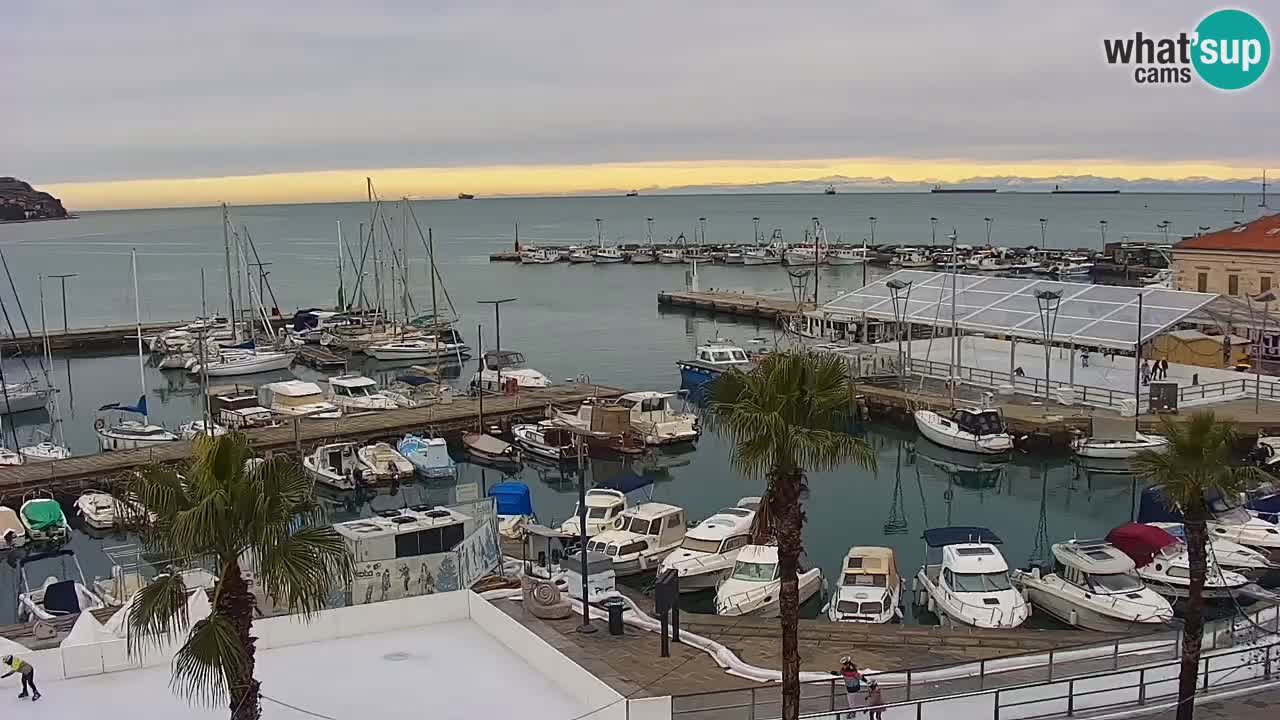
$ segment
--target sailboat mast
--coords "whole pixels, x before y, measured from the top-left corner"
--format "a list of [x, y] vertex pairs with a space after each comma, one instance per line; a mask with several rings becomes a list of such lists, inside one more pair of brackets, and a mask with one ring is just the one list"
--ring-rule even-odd
[[958, 276], [958, 266], [956, 254], [957, 232], [954, 226], [950, 237], [951, 241], [952, 294], [951, 299], [951, 351], [949, 375], [949, 395], [951, 408], [955, 409], [956, 368], [959, 361], [959, 340], [957, 332], [956, 300]]
[[432, 323], [436, 328], [433, 334], [435, 346], [435, 356], [439, 356], [439, 336], [441, 331], [440, 327], [437, 304], [436, 279], [435, 275], [436, 271], [436, 267], [434, 253], [433, 230], [430, 226], [428, 229], [428, 243], [429, 261], [430, 265], [429, 272], [431, 279]]
[[477, 338], [481, 355], [480, 368], [478, 374], [480, 379], [476, 387], [478, 395], [478, 432], [484, 435], [483, 414], [484, 380], [483, 373], [485, 369], [484, 360], [482, 325], [478, 323], [477, 328]]
[[[131, 249], [131, 270], [135, 302], [135, 325], [138, 355], [138, 364], [140, 384], [140, 390], [144, 398], [143, 406], [146, 407], [145, 398], [146, 392], [144, 358], [143, 351], [142, 332], [140, 316], [140, 302], [136, 260], [136, 249]], [[144, 423], [149, 420], [147, 413], [143, 413]]]
[[48, 331], [43, 289], [43, 283], [44, 275], [39, 275], [39, 291], [41, 326], [42, 331], [45, 361], [43, 370], [46, 386], [51, 390], [53, 399], [53, 428], [49, 438], [60, 446], [65, 447], [65, 439], [63, 434], [62, 421], [60, 411], [60, 400], [57, 389], [53, 385], [50, 374], [52, 364], [51, 347]]
[[345, 306], [343, 268], [343, 240], [341, 220], [337, 220], [337, 236], [336, 259], [337, 283], [337, 305], [336, 310], [343, 313]]
[[227, 294], [229, 306], [229, 319], [232, 327], [233, 339], [233, 344], [239, 342], [235, 300], [232, 278], [232, 264], [230, 251], [229, 220], [227, 206], [224, 202], [222, 205], [223, 219], [224, 253], [227, 287]]
[[404, 322], [402, 329], [402, 338], [410, 319], [409, 266], [407, 252], [407, 243], [408, 205], [410, 201], [406, 195], [404, 199], [405, 209], [402, 213], [402, 231], [400, 255], [401, 255], [400, 269], [402, 284], [402, 307]]
[[206, 305], [205, 278], [205, 269], [201, 267], [201, 297], [202, 317], [206, 318], [204, 326], [200, 329], [199, 338], [199, 362], [202, 395], [203, 393], [203, 408], [205, 416], [205, 423], [204, 430], [209, 437], [213, 437], [212, 413], [209, 396], [207, 369], [206, 339], [209, 327]]

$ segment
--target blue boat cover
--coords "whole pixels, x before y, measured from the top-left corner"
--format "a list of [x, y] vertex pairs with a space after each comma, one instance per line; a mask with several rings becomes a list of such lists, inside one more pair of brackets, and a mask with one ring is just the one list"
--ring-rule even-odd
[[533, 513], [529, 486], [522, 482], [509, 481], [497, 483], [489, 488], [489, 495], [496, 499], [497, 513], [501, 515], [532, 515]]
[[949, 545], [968, 543], [1002, 544], [1002, 540], [990, 529], [973, 526], [953, 526], [949, 527], [928, 529], [923, 533], [923, 538], [930, 547], [941, 547]]
[[[1143, 490], [1139, 503], [1137, 523], [1166, 522], [1182, 523], [1184, 519], [1180, 509], [1168, 505], [1159, 487], [1150, 487]], [[1227, 503], [1217, 491], [1206, 493], [1207, 504], [1211, 515], [1232, 508], [1236, 503]], [[1276, 509], [1280, 510], [1280, 500], [1273, 496], [1256, 499], [1247, 504], [1247, 508], [1263, 513], [1274, 512], [1268, 509], [1275, 502]]]
[[427, 384], [434, 384], [438, 381], [434, 379], [423, 375], [411, 374], [397, 376], [397, 380], [414, 387], [418, 387]]
[[146, 416], [148, 413], [146, 395], [141, 395], [136, 405], [122, 405], [119, 403], [110, 403], [100, 407], [98, 411], [116, 410], [135, 413]]

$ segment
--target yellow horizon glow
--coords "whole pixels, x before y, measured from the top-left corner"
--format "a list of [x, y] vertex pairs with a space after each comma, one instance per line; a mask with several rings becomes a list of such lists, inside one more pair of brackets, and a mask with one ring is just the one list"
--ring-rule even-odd
[[454, 198], [461, 191], [481, 197], [585, 194], [636, 189], [652, 191], [687, 186], [730, 186], [820, 179], [827, 176], [890, 177], [899, 182], [953, 182], [975, 176], [1053, 177], [1063, 175], [1092, 175], [1135, 179], [1173, 180], [1190, 177], [1226, 180], [1252, 177], [1258, 170], [1202, 161], [1134, 162], [1103, 159], [990, 163], [966, 159], [917, 160], [882, 158], [841, 158], [779, 161], [696, 161], [638, 162], [564, 165], [501, 165], [487, 166], [354, 169], [273, 173], [254, 175], [49, 183], [40, 188], [60, 198], [69, 210], [133, 209], [216, 205], [221, 202], [240, 205], [364, 201], [366, 177], [372, 177], [381, 198]]

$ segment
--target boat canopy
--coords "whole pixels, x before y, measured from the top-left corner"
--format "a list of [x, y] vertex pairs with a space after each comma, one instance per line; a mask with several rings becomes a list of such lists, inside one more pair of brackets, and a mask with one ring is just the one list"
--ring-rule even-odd
[[922, 537], [929, 547], [941, 547], [960, 544], [973, 543], [1002, 544], [1002, 540], [990, 529], [973, 526], [953, 526], [949, 527], [926, 529]]
[[146, 395], [140, 396], [136, 405], [122, 405], [119, 403], [110, 403], [100, 407], [98, 411], [116, 410], [144, 415], [148, 415], [148, 411]]
[[[1165, 522], [1183, 523], [1184, 519], [1181, 510], [1167, 502], [1159, 487], [1148, 487], [1142, 491], [1137, 516], [1137, 523]], [[1231, 501], [1215, 490], [1207, 492], [1205, 496], [1206, 506], [1211, 515], [1228, 512], [1238, 507], [1238, 503]], [[1246, 507], [1257, 510], [1251, 502]]]
[[1056, 559], [1064, 564], [1091, 574], [1118, 574], [1132, 571], [1135, 565], [1133, 561], [1115, 546], [1103, 540], [1078, 540], [1052, 545], [1052, 551]]
[[1100, 441], [1123, 441], [1132, 442], [1136, 440], [1136, 432], [1133, 419], [1099, 417], [1094, 416], [1091, 421], [1091, 438]]
[[842, 585], [885, 587], [894, 586], [898, 583], [895, 556], [893, 549], [871, 546], [854, 546], [847, 552], [842, 572], [843, 576]]
[[22, 509], [22, 514], [27, 525], [34, 530], [42, 530], [65, 523], [65, 517], [58, 502], [53, 500], [47, 500], [39, 502], [31, 502]]
[[416, 387], [429, 384], [438, 384], [437, 380], [423, 375], [415, 374], [405, 374], [397, 376], [396, 380], [411, 386]]
[[482, 359], [485, 368], [492, 370], [504, 369], [518, 366], [525, 363], [525, 356], [520, 352], [512, 350], [491, 350], [485, 352]]
[[1139, 568], [1149, 564], [1156, 554], [1169, 545], [1177, 543], [1177, 539], [1164, 530], [1154, 526], [1137, 523], [1127, 523], [1114, 529], [1106, 536], [1106, 540], [1127, 555]]
[[522, 482], [507, 481], [495, 484], [489, 488], [489, 495], [496, 500], [497, 513], [501, 515], [532, 515], [533, 511], [529, 486]]

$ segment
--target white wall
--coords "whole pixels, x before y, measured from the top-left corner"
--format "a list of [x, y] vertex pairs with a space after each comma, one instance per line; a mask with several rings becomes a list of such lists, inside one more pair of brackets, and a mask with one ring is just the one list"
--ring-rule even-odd
[[318, 613], [308, 622], [296, 615], [282, 616], [258, 620], [253, 623], [253, 632], [258, 638], [257, 647], [264, 650], [272, 648], [389, 631], [398, 629], [468, 619], [468, 606], [466, 594], [461, 591], [418, 596], [392, 601], [332, 609]]

